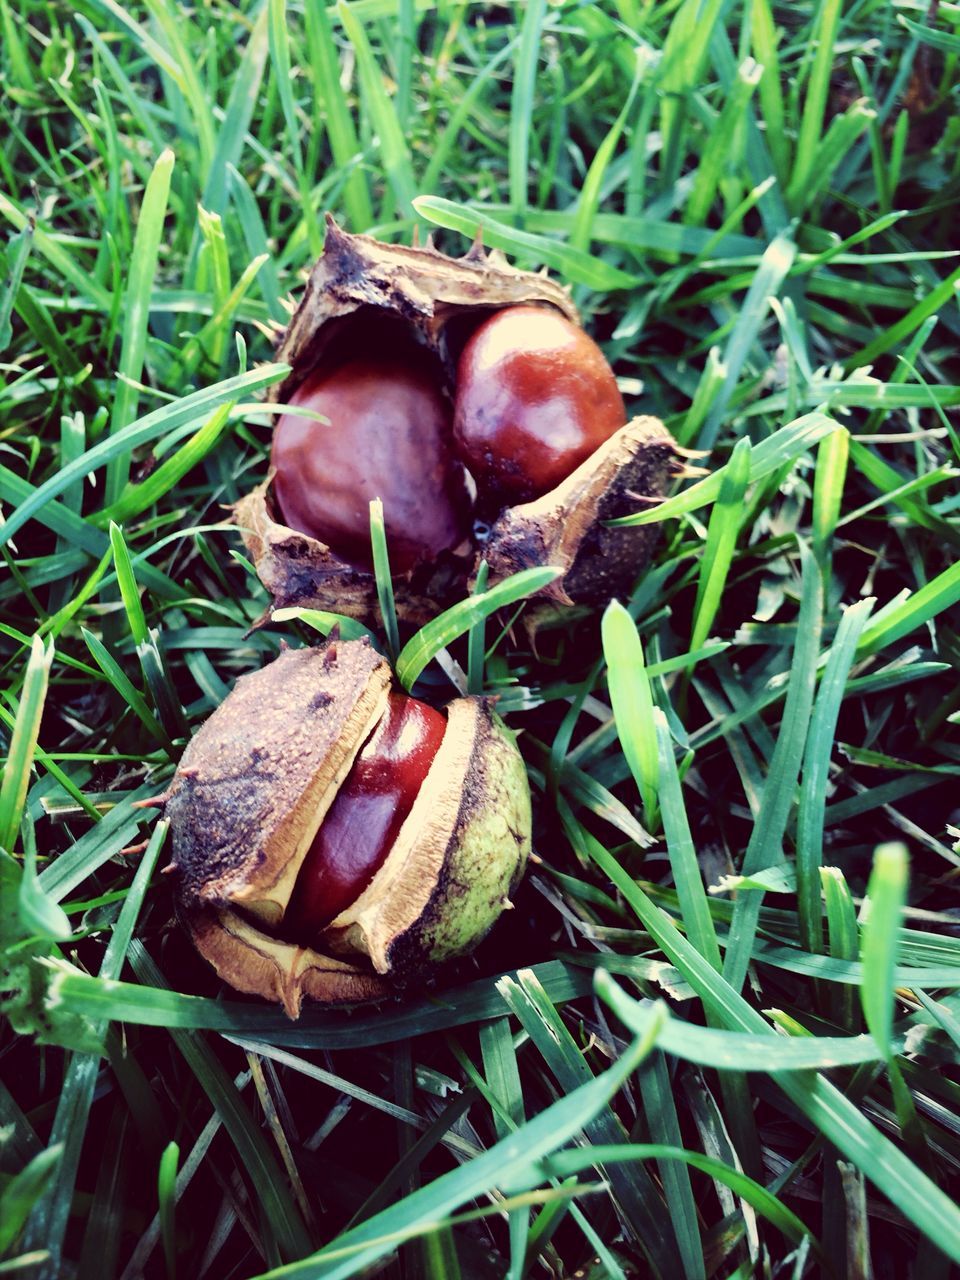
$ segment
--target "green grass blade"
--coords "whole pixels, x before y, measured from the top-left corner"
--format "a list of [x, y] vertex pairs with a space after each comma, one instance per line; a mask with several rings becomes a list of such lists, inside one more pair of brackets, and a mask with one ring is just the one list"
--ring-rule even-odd
[[[696, 1206], [688, 1170], [682, 1162], [663, 1161], [659, 1163], [659, 1173], [664, 1189], [683, 1273], [689, 1280], [705, 1280], [706, 1272]], [[639, 1072], [639, 1087], [650, 1135], [657, 1146], [682, 1148], [682, 1137], [670, 1075], [663, 1052], [658, 1050], [649, 1056]]]
[[644, 659], [642, 644], [632, 617], [622, 605], [615, 601], [605, 609], [601, 629], [611, 702], [619, 738], [641, 797], [645, 825], [648, 830], [655, 830], [659, 781], [659, 764], [656, 729], [653, 717], [653, 699]]
[[39, 636], [33, 636], [14, 727], [0, 785], [0, 847], [11, 852], [15, 845], [26, 800], [54, 653], [52, 641], [45, 646]]
[[873, 597], [868, 597], [845, 611], [830, 650], [812, 714], [804, 756], [797, 818], [796, 859], [798, 906], [801, 943], [808, 951], [823, 951], [820, 875], [826, 801], [830, 763], [839, 713], [858, 642], [874, 604]]
[[751, 98], [760, 81], [763, 68], [752, 58], [747, 58], [738, 69], [736, 77], [711, 134], [711, 144], [704, 152], [696, 171], [692, 188], [684, 210], [684, 221], [695, 226], [703, 226], [715, 200], [717, 190], [726, 169], [731, 166], [731, 153], [734, 149], [735, 136], [741, 128]]
[[536, 569], [524, 570], [498, 583], [484, 592], [476, 594], [456, 604], [420, 629], [403, 648], [396, 663], [397, 678], [406, 690], [410, 690], [418, 677], [436, 654], [466, 632], [479, 621], [497, 610], [534, 595], [559, 577], [562, 570], [550, 566]]
[[849, 451], [850, 433], [843, 427], [820, 441], [817, 452], [817, 461], [814, 479], [813, 510], [812, 522], [813, 534], [812, 546], [814, 554], [824, 573], [826, 581], [830, 560], [830, 548], [839, 517], [847, 471]]
[[807, 84], [796, 149], [795, 162], [787, 192], [788, 202], [792, 207], [813, 179], [816, 155], [819, 145], [833, 65], [835, 41], [842, 8], [842, 0], [820, 0], [815, 29], [811, 34], [811, 46], [814, 50], [813, 64]]
[[[470, 628], [468, 642], [468, 665], [467, 669], [468, 681], [467, 693], [477, 696], [483, 693], [484, 684], [485, 636], [485, 618], [481, 618]], [[488, 562], [484, 559], [479, 564], [474, 585], [474, 594], [482, 595], [487, 588], [489, 569]]]
[[[167, 209], [174, 158], [174, 151], [167, 149], [158, 159], [145, 190], [133, 246], [130, 275], [125, 297], [125, 316], [118, 375], [118, 385], [112, 408], [110, 430], [115, 433], [130, 425], [137, 415], [139, 400], [139, 384], [142, 379], [147, 343], [150, 298], [157, 269], [158, 254]], [[114, 502], [126, 483], [129, 472], [130, 454], [121, 451], [108, 462], [106, 481], [106, 502]]]
[[863, 631], [858, 649], [858, 656], [874, 653], [913, 631], [956, 604], [960, 598], [960, 560], [894, 607], [886, 607]]
[[[754, 484], [776, 473], [838, 428], [838, 423], [821, 413], [810, 413], [784, 426], [751, 450], [750, 483]], [[726, 472], [725, 466], [713, 472], [707, 477], [648, 511], [629, 516], [615, 522], [624, 525], [637, 525], [653, 523], [701, 509], [719, 498]]]
[[593, 224], [601, 199], [603, 183], [621, 135], [632, 110], [644, 71], [643, 64], [638, 60], [636, 72], [623, 108], [598, 148], [584, 180], [570, 237], [570, 247], [582, 251], [589, 251]]
[[546, 0], [530, 0], [520, 10], [523, 18], [512, 83], [509, 135], [509, 182], [510, 204], [520, 220], [526, 207], [529, 175], [529, 155], [536, 87], [536, 71], [540, 48], [541, 31], [546, 10]]
[[599, 291], [633, 287], [641, 283], [640, 279], [611, 265], [602, 259], [543, 236], [518, 229], [484, 212], [436, 196], [420, 196], [413, 203], [417, 213], [431, 223], [461, 232], [472, 239], [482, 231], [484, 243], [491, 247], [498, 247], [510, 252], [523, 252], [553, 268], [565, 279]]
[[364, 232], [375, 221], [368, 179], [359, 162], [361, 150], [351, 112], [341, 85], [341, 73], [337, 50], [327, 9], [323, 4], [309, 4], [305, 8], [306, 27], [312, 72], [313, 91], [322, 109], [336, 168], [344, 174], [343, 199], [351, 232]]
[[[255, 114], [268, 54], [268, 10], [263, 7], [251, 29], [219, 129], [212, 161], [199, 201], [200, 207], [213, 213], [225, 214], [228, 194], [232, 179], [232, 170], [239, 162], [248, 140], [248, 132]], [[257, 256], [263, 249], [252, 250], [252, 256]]]
[[384, 519], [383, 505], [380, 497], [370, 500], [370, 530], [373, 561], [378, 599], [386, 640], [388, 657], [394, 664], [400, 651], [399, 636]]
[[4, 279], [0, 285], [0, 354], [8, 349], [12, 335], [11, 316], [26, 264], [29, 257], [34, 230], [33, 224], [29, 223], [10, 238], [2, 257]]
[[[740, 870], [747, 875], [778, 865], [785, 860], [782, 845], [808, 735], [816, 678], [823, 613], [822, 583], [819, 570], [811, 553], [801, 541], [799, 545], [802, 578], [797, 637], [780, 728], [763, 791], [760, 809]], [[724, 961], [724, 976], [737, 991], [742, 985], [750, 959], [762, 894], [754, 890], [745, 890], [738, 895], [730, 931], [730, 941]]]
[[57, 497], [89, 472], [97, 470], [117, 457], [182, 426], [203, 418], [224, 402], [239, 398], [241, 393], [250, 393], [276, 382], [288, 372], [288, 366], [272, 364], [220, 382], [152, 412], [107, 438], [97, 442], [80, 457], [57, 472], [41, 485], [14, 511], [0, 528], [0, 545], [7, 543], [47, 502]]
[[751, 445], [748, 437], [738, 441], [726, 467], [718, 499], [711, 515], [697, 587], [690, 644], [690, 651], [703, 647], [715, 619], [732, 562], [743, 513], [743, 501], [751, 471]]
[[[811, 1240], [816, 1254], [821, 1255], [820, 1247], [803, 1222], [764, 1187], [738, 1170], [710, 1157], [663, 1144], [625, 1144], [617, 1146], [602, 1147], [596, 1152], [610, 1161], [652, 1159], [663, 1162], [678, 1161], [703, 1172], [729, 1188], [775, 1225], [792, 1241]], [[577, 1172], [586, 1167], [588, 1153], [577, 1151], [563, 1151], [544, 1161], [545, 1169], [559, 1176]]]
[[379, 141], [383, 165], [392, 191], [399, 215], [404, 218], [411, 217], [416, 189], [411, 156], [392, 101], [385, 90], [382, 72], [378, 66], [362, 22], [352, 7], [342, 1], [337, 5], [337, 13], [355, 52], [363, 91], [364, 101]]
[[176, 1212], [176, 1181], [180, 1152], [176, 1142], [170, 1142], [165, 1149], [161, 1158], [158, 1174], [158, 1198], [162, 1240], [168, 1280], [175, 1280], [177, 1251], [175, 1218]]
[[895, 974], [898, 956], [900, 928], [907, 887], [908, 871], [908, 858], [905, 844], [891, 842], [877, 847], [868, 886], [861, 949], [863, 972], [861, 999], [867, 1026], [881, 1050], [887, 1053], [892, 1029]]
[[659, 797], [661, 813], [673, 877], [679, 900], [682, 920], [688, 938], [701, 954], [718, 970], [722, 968], [721, 956], [710, 908], [688, 823], [672, 740], [666, 718], [658, 707], [652, 712], [659, 752]]
[[771, 297], [776, 296], [792, 265], [797, 251], [795, 242], [789, 234], [784, 233], [776, 237], [765, 250], [742, 305], [723, 354], [723, 362], [726, 368], [726, 377], [698, 439], [698, 448], [708, 449], [713, 447], [751, 349], [755, 343], [768, 311]]
[[56, 1171], [57, 1166], [63, 1154], [63, 1144], [55, 1144], [38, 1153], [25, 1167], [9, 1179], [0, 1196], [0, 1255], [4, 1255], [11, 1249], [35, 1204], [44, 1193]]
[[111, 523], [109, 533], [117, 578], [131, 633], [136, 644], [140, 645], [148, 640], [149, 633], [132, 564], [122, 531], [116, 523]]
[[849, 370], [872, 364], [876, 359], [915, 333], [926, 320], [955, 300], [960, 286], [960, 267], [936, 286], [902, 318], [889, 328], [884, 330], [846, 361], [845, 367]]

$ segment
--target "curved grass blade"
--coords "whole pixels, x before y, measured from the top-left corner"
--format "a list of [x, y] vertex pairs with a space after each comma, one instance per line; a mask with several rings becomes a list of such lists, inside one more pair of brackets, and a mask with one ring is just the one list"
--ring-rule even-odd
[[0, 1196], [0, 1256], [6, 1254], [15, 1241], [35, 1204], [44, 1193], [63, 1155], [63, 1144], [59, 1143], [46, 1148], [33, 1157], [25, 1167], [8, 1180]]
[[670, 862], [681, 911], [681, 917], [688, 939], [719, 972], [723, 965], [712, 916], [687, 818], [673, 744], [666, 718], [659, 708], [654, 708], [653, 715], [659, 754], [659, 803]]
[[324, 611], [293, 606], [274, 610], [270, 617], [273, 622], [300, 621], [326, 636], [336, 627], [340, 634], [346, 641], [365, 637], [373, 642], [376, 638], [371, 630], [356, 620], [346, 616]]
[[[781, 428], [751, 449], [750, 483], [754, 484], [772, 475], [795, 460], [840, 426], [836, 421], [821, 413], [815, 412], [803, 416]], [[729, 463], [689, 488], [649, 510], [611, 521], [612, 525], [642, 525], [680, 516], [700, 509], [719, 499]]]
[[[875, 1128], [849, 1099], [817, 1072], [778, 1073], [773, 1079], [815, 1128], [851, 1160], [934, 1244], [955, 1261], [960, 1261], [960, 1207], [911, 1160]], [[716, 1016], [729, 1028], [760, 1034], [775, 1034], [757, 1011], [714, 970], [600, 843], [564, 814], [564, 824], [574, 844], [595, 861], [614, 883], [655, 941]]]
[[[903, 1038], [894, 1043], [891, 1028], [888, 1023], [888, 1039], [881, 1044], [871, 1035], [837, 1037], [819, 1036], [790, 1037], [734, 1031], [698, 1026], [668, 1014], [658, 1036], [657, 1047], [661, 1051], [702, 1066], [725, 1071], [741, 1071], [747, 1063], [751, 1069], [772, 1074], [803, 1070], [824, 1070], [886, 1059], [893, 1049], [902, 1050]], [[655, 1002], [639, 1002], [628, 996], [604, 969], [595, 972], [595, 986], [598, 994], [635, 1036], [645, 1034], [654, 1015]]]
[[543, 236], [520, 230], [495, 218], [486, 212], [439, 197], [421, 196], [412, 201], [416, 212], [428, 221], [451, 230], [459, 231], [472, 238], [482, 231], [485, 244], [512, 252], [523, 251], [555, 269], [566, 279], [598, 291], [633, 288], [643, 283], [642, 278], [624, 272], [601, 259]]
[[289, 371], [289, 366], [282, 364], [269, 364], [238, 376], [219, 382], [151, 412], [136, 422], [97, 442], [81, 456], [54, 473], [14, 510], [0, 527], [0, 546], [4, 545], [49, 501], [57, 497], [90, 472], [97, 470], [119, 455], [206, 416], [223, 403], [264, 388], [283, 378]]
[[493, 587], [459, 602], [420, 629], [403, 648], [399, 655], [396, 666], [397, 677], [405, 689], [409, 691], [421, 673], [436, 654], [477, 623], [497, 610], [533, 595], [553, 582], [563, 572], [561, 568], [547, 567], [524, 570], [498, 583]]
[[[98, 978], [57, 962], [50, 980], [50, 999], [59, 999], [86, 1016], [174, 1029], [207, 1029], [247, 1036], [255, 1035], [272, 1044], [307, 1049], [353, 1049], [386, 1044], [431, 1032], [504, 1016], [504, 1002], [496, 987], [497, 978], [484, 979], [392, 1011], [381, 1009], [372, 1014], [354, 1010], [349, 1016], [318, 1010], [305, 1010], [295, 1025], [280, 1010], [183, 994], [165, 988], [118, 982], [105, 986]], [[531, 969], [553, 1004], [574, 1000], [592, 991], [591, 975], [551, 960]]]
[[743, 498], [750, 480], [751, 466], [751, 442], [747, 436], [738, 441], [724, 470], [724, 477], [717, 502], [711, 514], [698, 581], [689, 649], [696, 650], [705, 643], [716, 616], [732, 561], [743, 515]]
[[[680, 1161], [707, 1174], [716, 1181], [725, 1185], [796, 1243], [806, 1239], [810, 1240], [815, 1254], [822, 1258], [822, 1249], [805, 1224], [764, 1187], [738, 1170], [720, 1161], [699, 1153], [659, 1144], [625, 1144], [593, 1147], [594, 1154], [612, 1163], [621, 1160]], [[542, 1161], [546, 1171], [556, 1176], [565, 1176], [590, 1167], [590, 1151], [562, 1151]]]
[[461, 1205], [495, 1186], [510, 1194], [537, 1187], [544, 1179], [539, 1162], [580, 1131], [616, 1094], [656, 1042], [656, 1028], [647, 1039], [634, 1041], [610, 1069], [550, 1106], [516, 1132], [465, 1165], [446, 1174], [338, 1238], [336, 1244], [279, 1271], [266, 1273], [255, 1280], [281, 1280], [344, 1280], [393, 1250], [393, 1233], [441, 1221]]
[[380, 498], [373, 498], [369, 504], [370, 534], [378, 600], [386, 638], [387, 653], [391, 663], [395, 663], [400, 650], [398, 626], [384, 520], [383, 504]]
[[[764, 782], [760, 807], [740, 871], [746, 875], [777, 866], [784, 861], [783, 840], [808, 736], [823, 625], [823, 596], [820, 570], [804, 542], [798, 541], [802, 573], [800, 610], [797, 627], [797, 637], [779, 732], [768, 772]], [[736, 990], [740, 990], [749, 964], [763, 893], [754, 889], [738, 893], [730, 929], [730, 940], [724, 962], [724, 976]]]
[[387, 94], [382, 73], [377, 63], [362, 22], [351, 6], [341, 0], [336, 11], [356, 55], [364, 102], [371, 119], [374, 133], [378, 135], [383, 167], [392, 191], [399, 215], [403, 218], [409, 217], [413, 211], [416, 189], [411, 156], [392, 101]]

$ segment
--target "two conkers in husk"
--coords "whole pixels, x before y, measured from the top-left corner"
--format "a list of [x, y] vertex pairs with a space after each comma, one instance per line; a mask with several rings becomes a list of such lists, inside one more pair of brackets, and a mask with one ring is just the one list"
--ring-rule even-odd
[[286, 409], [277, 420], [268, 479], [235, 507], [235, 519], [259, 575], [279, 607], [301, 605], [371, 620], [379, 615], [370, 549], [369, 500], [382, 498], [397, 610], [400, 618], [418, 626], [467, 591], [481, 558], [488, 562], [490, 586], [522, 569], [551, 565], [563, 572], [538, 598], [541, 613], [551, 606], [596, 605], [630, 589], [650, 552], [652, 528], [609, 525], [663, 492], [676, 459], [673, 441], [659, 419], [642, 416], [629, 421], [613, 374], [596, 344], [582, 330], [568, 292], [544, 275], [512, 269], [501, 255], [475, 248], [458, 260], [428, 248], [385, 245], [367, 236], [346, 234], [329, 219], [325, 247], [276, 353], [292, 371], [269, 395]]
[[[269, 478], [236, 507], [235, 518], [261, 578], [280, 606], [301, 605], [364, 618], [376, 617], [377, 597], [369, 550], [369, 500], [382, 498], [398, 615], [418, 624], [464, 593], [483, 556], [493, 583], [523, 568], [552, 564], [561, 570], [542, 605], [596, 604], [631, 586], [649, 551], [649, 530], [607, 524], [662, 491], [676, 455], [660, 421], [641, 417], [628, 423], [616, 381], [600, 350], [580, 328], [568, 294], [544, 276], [518, 271], [476, 247], [462, 260], [346, 234], [329, 220], [325, 248], [277, 352], [292, 368], [273, 396], [285, 409], [276, 426]], [[293, 1017], [305, 996], [327, 1003], [375, 999], [475, 946], [502, 912], [524, 869], [531, 837], [530, 789], [521, 755], [485, 699], [459, 698], [441, 713], [393, 688], [390, 668], [367, 643], [335, 641], [317, 649], [286, 651], [265, 669], [244, 677], [189, 745], [167, 796], [182, 910], [199, 951], [237, 989], [279, 1000]]]

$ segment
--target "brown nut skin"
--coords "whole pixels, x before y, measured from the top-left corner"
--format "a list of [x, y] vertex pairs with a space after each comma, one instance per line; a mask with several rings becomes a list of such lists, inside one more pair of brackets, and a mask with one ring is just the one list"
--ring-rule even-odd
[[455, 448], [476, 481], [481, 505], [497, 514], [505, 506], [529, 501], [545, 494], [562, 482], [627, 420], [624, 403], [612, 371], [599, 347], [583, 330], [553, 309], [528, 305], [503, 309], [484, 321], [465, 345], [458, 363], [453, 425]]
[[391, 692], [384, 716], [363, 747], [326, 814], [304, 860], [285, 913], [285, 932], [311, 943], [331, 921], [358, 899], [388, 856], [421, 788], [442, 742], [447, 725], [445, 717], [426, 704], [407, 695]]
[[271, 459], [276, 503], [286, 525], [332, 547], [345, 561], [362, 568], [371, 568], [369, 501], [381, 497], [392, 569], [402, 574], [457, 547], [468, 534], [471, 521], [470, 502], [462, 468], [453, 455], [450, 438], [451, 407], [442, 390], [439, 362], [409, 342], [402, 351], [353, 358], [329, 372], [315, 371], [293, 394], [290, 403], [324, 415], [326, 423], [288, 412], [279, 419], [274, 432]]
[[[478, 242], [464, 258], [454, 259], [433, 249], [383, 244], [368, 236], [347, 234], [329, 218], [324, 251], [311, 273], [304, 294], [278, 347], [277, 358], [292, 366], [289, 376], [270, 390], [270, 398], [286, 404], [316, 371], [329, 372], [361, 350], [375, 352], [365, 335], [383, 325], [401, 325], [406, 334], [439, 358], [445, 371], [447, 394], [454, 396], [457, 358], [473, 333], [491, 314], [522, 305], [548, 310], [578, 326], [578, 316], [566, 290], [542, 274], [514, 270], [497, 250], [485, 254]], [[399, 618], [419, 626], [464, 595], [482, 557], [489, 561], [491, 586], [507, 572], [555, 563], [564, 573], [544, 594], [557, 607], [569, 607], [570, 600], [592, 607], [615, 594], [628, 594], [649, 556], [654, 537], [650, 526], [617, 530], [615, 559], [607, 565], [597, 551], [605, 539], [595, 527], [597, 519], [617, 519], [648, 508], [650, 501], [663, 496], [679, 466], [673, 440], [658, 419], [640, 418], [627, 423], [576, 468], [577, 484], [569, 488], [571, 477], [532, 502], [481, 514], [495, 525], [489, 539], [470, 540], [404, 572], [394, 571], [394, 591]], [[234, 516], [249, 555], [276, 608], [302, 606], [345, 614], [377, 625], [379, 608], [374, 574], [342, 558], [327, 542], [291, 528], [281, 519], [272, 475], [234, 507]], [[508, 545], [498, 545], [505, 520], [509, 526]], [[563, 560], [543, 559], [555, 547], [562, 549]], [[522, 512], [520, 526], [509, 525], [513, 511]]]
[[334, 1003], [384, 998], [447, 958], [468, 952], [494, 924], [523, 872], [530, 845], [530, 793], [522, 758], [483, 699], [458, 699], [447, 708], [445, 728], [420, 787], [383, 860], [358, 895], [306, 944], [285, 934], [285, 917], [300, 873], [317, 833], [361, 752], [389, 708], [390, 668], [365, 641], [336, 642], [315, 649], [287, 650], [260, 671], [244, 676], [190, 743], [164, 800], [170, 820], [179, 909], [200, 953], [237, 989], [281, 1001], [291, 1017], [297, 1017], [303, 997]]

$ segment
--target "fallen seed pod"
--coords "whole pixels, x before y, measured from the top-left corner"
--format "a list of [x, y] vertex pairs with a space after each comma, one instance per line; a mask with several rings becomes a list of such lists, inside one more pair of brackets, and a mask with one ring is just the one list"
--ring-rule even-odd
[[[582, 330], [568, 292], [544, 275], [513, 269], [500, 254], [475, 248], [457, 260], [432, 249], [386, 245], [364, 235], [348, 235], [329, 218], [325, 247], [276, 353], [293, 370], [270, 397], [291, 407], [277, 419], [269, 478], [236, 506], [234, 515], [249, 553], [277, 608], [296, 604], [374, 620], [379, 608], [368, 543], [369, 500], [382, 498], [398, 615], [418, 625], [464, 594], [482, 556], [490, 566], [490, 586], [511, 572], [551, 564], [564, 571], [542, 594], [553, 605], [596, 605], [630, 590], [649, 556], [656, 533], [654, 526], [609, 528], [607, 522], [632, 513], [663, 493], [677, 465], [674, 443], [659, 419], [643, 416], [626, 423], [622, 398], [601, 351]], [[325, 422], [296, 413], [298, 407], [322, 415]]]
[[530, 792], [523, 760], [486, 700], [458, 698], [441, 713], [393, 689], [390, 668], [366, 641], [336, 641], [315, 649], [285, 650], [272, 664], [244, 677], [190, 742], [165, 799], [171, 827], [180, 911], [199, 951], [236, 989], [276, 1000], [295, 1018], [305, 997], [331, 1004], [387, 997], [447, 959], [469, 952], [495, 923], [522, 875], [530, 848]]

